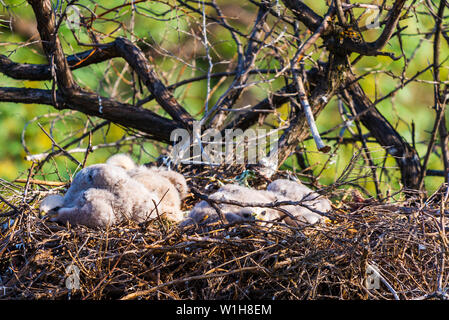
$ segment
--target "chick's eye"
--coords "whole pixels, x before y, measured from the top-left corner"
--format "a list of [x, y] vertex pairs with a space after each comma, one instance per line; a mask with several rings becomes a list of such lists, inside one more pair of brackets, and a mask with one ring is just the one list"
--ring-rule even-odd
[[243, 213], [245, 214], [243, 215], [245, 219], [252, 220], [256, 217], [256, 214], [253, 212], [245, 212], [247, 213]]

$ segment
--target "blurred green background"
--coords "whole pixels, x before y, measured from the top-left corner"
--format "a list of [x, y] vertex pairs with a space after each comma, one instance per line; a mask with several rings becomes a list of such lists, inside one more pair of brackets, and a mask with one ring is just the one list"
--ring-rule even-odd
[[[108, 12], [92, 24], [93, 32], [101, 32], [100, 42], [108, 42], [119, 36], [139, 41], [150, 47], [154, 54], [152, 61], [163, 81], [168, 84], [202, 74], [208, 69], [208, 61], [204, 56], [204, 48], [196, 47], [201, 37], [201, 16], [176, 6], [176, 1], [137, 1], [136, 11], [130, 10], [129, 1], [112, 0], [107, 2], [79, 1], [79, 8], [84, 16], [89, 17], [89, 9], [99, 15]], [[25, 160], [27, 154], [21, 140], [22, 133], [30, 154], [47, 153], [52, 147], [52, 142], [39, 126], [38, 122], [61, 146], [102, 121], [69, 111], [58, 113], [51, 106], [0, 103], [0, 179], [11, 180], [25, 176], [32, 162]], [[412, 144], [412, 121], [415, 126], [416, 147], [420, 157], [424, 157], [434, 120], [432, 74], [430, 70], [418, 77], [416, 81], [399, 90], [394, 97], [383, 101], [377, 107], [408, 142]], [[25, 63], [47, 63], [38, 45], [33, 23], [33, 11], [26, 1], [2, 1], [7, 6], [1, 5], [0, 52], [16, 62]], [[111, 62], [104, 62], [74, 71], [75, 78], [81, 86], [106, 96], [111, 96], [121, 101], [132, 103], [132, 76], [128, 70], [122, 71], [125, 65], [121, 59], [115, 59]], [[430, 16], [418, 13], [399, 23], [401, 27], [407, 26], [402, 39], [404, 52], [407, 58], [414, 57], [408, 62], [404, 77], [409, 78], [432, 63], [432, 38], [426, 40], [423, 34], [432, 30], [434, 22]], [[399, 84], [404, 68], [404, 59], [394, 61], [386, 57], [365, 57], [353, 68], [358, 75], [370, 72], [360, 83], [373, 101], [392, 91]], [[351, 145], [341, 146], [335, 154], [325, 155], [318, 152], [312, 140], [306, 140], [304, 145], [309, 163], [320, 176], [320, 182], [328, 184], [336, 180], [353, 155], [354, 149]], [[216, 2], [228, 17], [229, 24], [245, 33], [249, 31], [256, 12], [256, 7], [248, 1], [218, 0]], [[235, 60], [235, 44], [227, 30], [211, 24], [208, 33], [213, 61]], [[206, 99], [206, 81], [198, 81], [175, 90], [175, 96], [186, 109], [198, 118]], [[66, 157], [60, 156], [42, 169], [42, 178], [64, 180], [71, 176], [77, 166]], [[139, 140], [139, 144], [122, 147], [120, 151], [133, 153], [139, 162], [155, 161], [161, 150], [150, 141]], [[335, 98], [317, 119], [318, 129], [323, 132], [342, 123]], [[267, 90], [273, 91], [282, 86], [283, 80], [255, 85], [244, 95], [242, 105], [253, 104], [266, 97]], [[92, 145], [112, 143], [125, 136], [126, 132], [118, 126], [111, 125], [101, 128], [92, 138]], [[63, 23], [59, 32], [66, 55], [89, 49], [78, 44], [67, 24]], [[51, 88], [51, 82], [16, 81], [0, 74], [0, 86], [9, 87]], [[100, 148], [88, 156], [87, 164], [103, 161], [119, 148]], [[383, 175], [383, 191], [399, 189], [397, 170], [391, 170], [389, 179]], [[376, 143], [369, 143], [375, 164], [383, 164], [385, 153]], [[437, 146], [430, 159], [429, 169], [441, 170], [440, 150]], [[217, 88], [208, 103], [212, 106], [231, 82], [228, 78]], [[321, 14], [325, 14], [327, 6], [325, 1], [305, 0], [307, 4]], [[428, 190], [433, 192], [444, 180], [438, 177], [427, 177], [425, 181]], [[401, 52], [398, 38], [394, 37], [385, 49], [399, 56]], [[79, 41], [87, 43], [91, 42], [85, 29], [81, 28], [74, 32]], [[363, 33], [365, 40], [374, 40], [382, 29], [374, 29]], [[267, 58], [259, 61], [260, 68], [279, 66], [276, 61]], [[442, 41], [441, 60], [446, 59], [449, 52], [447, 42]], [[446, 81], [448, 76], [448, 64], [444, 63], [441, 69], [441, 79]], [[285, 168], [298, 168], [295, 157], [286, 162]], [[166, 115], [153, 101], [144, 106]], [[213, 72], [225, 71], [228, 65], [215, 64]], [[279, 110], [281, 119], [287, 117], [289, 107], [285, 106]], [[370, 191], [374, 190], [369, 178], [360, 182]], [[389, 157], [385, 165], [389, 167], [396, 167], [395, 161]], [[74, 147], [86, 147], [88, 143], [87, 137]], [[82, 163], [84, 154], [76, 153], [72, 155]], [[188, 2], [201, 11], [201, 2]], [[18, 22], [11, 31], [11, 16]], [[369, 172], [360, 162], [360, 172]], [[212, 87], [219, 83], [219, 79], [212, 79]], [[320, 52], [315, 52], [311, 58], [318, 59]], [[332, 137], [339, 135], [337, 130], [327, 136]], [[137, 98], [145, 98], [145, 89], [143, 94], [138, 93]], [[381, 3], [374, 1], [359, 1], [363, 3]], [[359, 14], [364, 10], [356, 8], [355, 13]], [[62, 2], [53, 0], [54, 7]], [[211, 8], [206, 8], [206, 13], [212, 13]], [[192, 33], [198, 38], [194, 42]], [[386, 1], [390, 6], [394, 1]], [[420, 7], [416, 11], [426, 11]], [[64, 4], [56, 10], [65, 8]], [[253, 81], [261, 80], [256, 76]], [[111, 20], [119, 21], [122, 25]], [[345, 137], [351, 136], [346, 132]]]

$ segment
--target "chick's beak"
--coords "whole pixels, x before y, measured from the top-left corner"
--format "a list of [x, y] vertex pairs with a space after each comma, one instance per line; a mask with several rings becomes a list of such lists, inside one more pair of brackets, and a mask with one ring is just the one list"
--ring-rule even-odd
[[59, 207], [58, 208], [54, 208], [48, 211], [49, 212], [44, 211], [40, 211], [40, 216], [43, 220], [44, 219], [51, 221], [55, 221], [57, 219], [58, 215], [58, 211]]

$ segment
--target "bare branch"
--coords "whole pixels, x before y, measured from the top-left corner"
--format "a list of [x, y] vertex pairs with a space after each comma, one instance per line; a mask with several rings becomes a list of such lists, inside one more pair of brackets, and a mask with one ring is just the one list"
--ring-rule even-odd
[[54, 66], [56, 78], [59, 88], [64, 92], [70, 93], [75, 90], [79, 89], [78, 85], [75, 82], [66, 59], [59, 39], [56, 33], [55, 24], [55, 19], [51, 1], [49, 0], [28, 0], [33, 9], [37, 23], [37, 28], [39, 32], [44, 50], [51, 67]]
[[[79, 92], [78, 94], [68, 97], [57, 92], [58, 110], [71, 109], [80, 111], [86, 114], [106, 119], [129, 128], [133, 128], [148, 134], [157, 140], [169, 142], [172, 131], [180, 127], [176, 122], [162, 117], [149, 110], [141, 108], [136, 108], [131, 105], [121, 103], [105, 97], [101, 97], [102, 106], [101, 111], [98, 104], [98, 97], [95, 93]], [[51, 90], [47, 90], [27, 88], [10, 88], [0, 87], [0, 102], [9, 102], [35, 104], [45, 104], [55, 106], [53, 100], [53, 95]]]

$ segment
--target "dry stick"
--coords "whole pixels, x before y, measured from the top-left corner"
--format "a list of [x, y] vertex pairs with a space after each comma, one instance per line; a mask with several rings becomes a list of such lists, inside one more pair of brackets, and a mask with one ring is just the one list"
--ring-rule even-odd
[[[157, 217], [162, 228], [164, 234], [166, 235], [167, 233], [167, 231], [163, 222], [161, 218], [161, 216], [158, 209], [158, 205], [154, 199], [152, 199], [153, 204], [154, 204], [157, 216]], [[149, 221], [145, 221], [144, 223], [145, 225], [145, 229], [146, 229], [149, 223]], [[167, 190], [167, 191], [162, 198], [164, 198], [166, 194], [169, 190]], [[161, 203], [162, 199], [158, 202]]]
[[13, 212], [19, 212], [19, 209], [15, 206], [5, 199], [0, 195], [0, 201], [4, 202], [7, 205], [15, 211]]
[[139, 76], [148, 89], [154, 96], [159, 105], [172, 116], [173, 119], [183, 124], [188, 130], [192, 126], [194, 120], [190, 114], [183, 108], [173, 96], [172, 94], [158, 78], [156, 74], [148, 62], [148, 60], [142, 51], [129, 40], [125, 38], [117, 38], [115, 41], [115, 46], [121, 57], [125, 59], [128, 63]]
[[[106, 114], [111, 113], [111, 111], [107, 105], [111, 103], [112, 99], [107, 99], [103, 100], [102, 108], [98, 108], [98, 103], [92, 103], [92, 99], [100, 100], [98, 95], [82, 90], [75, 82], [68, 63], [66, 59], [59, 39], [56, 32], [54, 12], [53, 11], [51, 1], [47, 0], [28, 0], [32, 7], [37, 21], [37, 26], [47, 58], [51, 65], [50, 69], [55, 71], [60, 96], [56, 90], [50, 90], [50, 95], [49, 104], [57, 106], [68, 104], [73, 108], [88, 114], [106, 118]], [[152, 93], [156, 95], [156, 99], [172, 117], [185, 125], [192, 120], [190, 116], [176, 101], [161, 82], [150, 67], [144, 55], [141, 50], [133, 45], [129, 40], [118, 37], [114, 43], [114, 48], [135, 70], [144, 81]], [[115, 114], [119, 123], [126, 125], [123, 121], [133, 124], [123, 114], [119, 115]], [[141, 126], [147, 129], [152, 122], [147, 122]], [[29, 89], [21, 92], [25, 94], [30, 94]], [[43, 91], [38, 91], [34, 90], [33, 93], [43, 93]], [[121, 113], [124, 113], [125, 110], [120, 109]], [[8, 93], [9, 90], [3, 90]], [[48, 95], [49, 91], [44, 93]], [[132, 110], [133, 113], [138, 110]]]
[[[394, 156], [397, 163], [400, 169], [402, 182], [406, 188], [415, 189], [418, 187], [418, 182], [421, 171], [421, 165], [417, 153], [404, 139], [375, 107], [364, 91], [358, 83], [353, 83], [345, 87], [349, 94], [351, 102], [357, 112], [357, 118], [361, 120], [362, 124], [367, 128], [382, 147], [389, 153]], [[348, 73], [347, 78], [348, 82], [352, 82], [353, 76]], [[344, 96], [345, 101], [348, 97]]]
[[373, 266], [373, 265], [368, 263], [368, 268], [369, 266], [371, 270], [380, 280], [388, 289], [393, 295], [395, 299], [396, 300], [400, 300], [400, 299], [397, 293], [394, 289], [380, 272], [377, 267]]
[[254, 63], [258, 53], [262, 46], [256, 46], [255, 40], [263, 30], [263, 26], [267, 18], [268, 13], [265, 7], [259, 7], [258, 13], [254, 25], [250, 34], [249, 40], [243, 57], [240, 61], [236, 69], [236, 75], [234, 80], [226, 91], [218, 100], [213, 107], [203, 117], [201, 121], [202, 123], [210, 125], [211, 127], [220, 128], [224, 121], [227, 113], [222, 109], [231, 109], [243, 92], [244, 87], [249, 77], [249, 70], [254, 67]]
[[441, 113], [443, 114], [443, 118], [441, 122], [440, 123], [439, 129], [440, 141], [440, 146], [442, 153], [444, 169], [444, 174], [445, 182], [449, 184], [449, 136], [446, 125], [446, 120], [444, 115], [445, 105], [443, 104], [441, 108]]
[[[87, 151], [91, 152], [103, 148], [108, 148], [112, 147], [116, 148], [121, 146], [128, 142], [133, 141], [139, 138], [131, 136], [123, 139], [123, 138], [114, 142], [110, 143], [101, 144], [88, 146], [85, 148], [77, 148], [71, 149], [66, 151], [71, 154], [77, 153], [81, 153], [85, 154]], [[45, 152], [43, 153], [30, 155], [25, 158], [28, 161], [46, 161], [48, 156], [54, 156], [60, 153], [58, 149], [56, 152], [49, 153]], [[84, 168], [84, 163], [83, 166]]]
[[223, 277], [231, 275], [238, 273], [247, 272], [261, 271], [261, 269], [265, 271], [262, 267], [256, 266], [254, 267], [245, 267], [227, 272], [212, 274], [194, 276], [183, 278], [173, 280], [156, 286], [149, 289], [135, 292], [127, 295], [121, 298], [121, 300], [129, 300], [137, 298], [143, 296], [147, 295], [164, 287], [177, 284], [182, 283], [189, 281], [208, 279], [219, 277]]
[[113, 272], [117, 267], [119, 263], [133, 242], [134, 238], [138, 235], [136, 233], [130, 240], [125, 248], [123, 252], [119, 257], [113, 266], [112, 269], [109, 270], [108, 274], [103, 277], [98, 283], [86, 296], [82, 298], [82, 300], [86, 300], [88, 298], [99, 288], [102, 283], [106, 281], [109, 276], [112, 275]]
[[295, 70], [296, 65], [302, 58], [305, 52], [312, 44], [316, 42], [323, 32], [327, 29], [330, 18], [335, 8], [332, 4], [331, 6], [323, 19], [322, 23], [313, 35], [303, 43], [301, 47], [299, 48], [291, 62], [292, 73], [296, 81], [296, 85], [298, 92], [299, 99], [303, 108], [303, 110], [313, 138], [316, 144], [319, 151], [326, 153], [331, 150], [330, 146], [324, 144], [317, 129], [313, 114], [310, 105], [308, 101], [307, 96], [302, 79]]
[[[100, 113], [98, 106], [98, 95], [94, 93], [82, 91], [77, 93], [77, 95], [68, 97], [57, 91], [58, 106], [58, 110], [67, 109], [77, 110], [87, 115], [95, 116], [116, 123], [125, 127], [135, 129], [145, 133], [153, 139], [164, 142], [170, 142], [170, 136], [172, 132], [180, 127], [178, 122], [165, 118], [148, 109], [140, 108], [135, 108], [131, 105], [124, 103], [105, 97], [101, 97], [103, 107]], [[11, 88], [0, 87], [0, 102], [6, 102], [40, 104], [54, 105], [52, 94], [51, 90], [47, 90], [30, 88]]]
[[[63, 152], [61, 150], [58, 150], [47, 153], [44, 153], [26, 156], [26, 160], [29, 161], [33, 161], [37, 160], [38, 161], [44, 158], [40, 163], [36, 171], [39, 171], [42, 166], [42, 164], [46, 162], [50, 157], [59, 155], [59, 154]], [[92, 133], [93, 133], [101, 128], [106, 125], [110, 123], [109, 121], [104, 121], [99, 124], [90, 130], [79, 137], [73, 140], [62, 147], [65, 151], [68, 147], [82, 140], [86, 137], [89, 136], [89, 140]], [[73, 149], [66, 152], [68, 152], [73, 153]], [[83, 151], [79, 151], [81, 152], [85, 152], [84, 149]]]
[[90, 130], [89, 133], [88, 145], [85, 151], [84, 160], [83, 158], [82, 168], [84, 168], [86, 164], [88, 156], [89, 156], [90, 152], [92, 152], [92, 135]]
[[158, 207], [161, 203], [170, 189], [166, 189], [168, 190], [165, 192], [157, 204], [153, 198], [152, 201], [155, 207], [150, 213], [150, 214], [145, 220], [145, 221], [140, 224], [143, 228], [143, 229], [147, 229], [151, 221], [149, 218], [153, 210], [155, 210], [160, 224], [162, 227], [165, 235], [167, 235], [167, 230], [164, 225], [160, 215]]
[[42, 41], [42, 45], [54, 77], [55, 81], [52, 82], [52, 98], [53, 104], [57, 106], [58, 104], [56, 96], [56, 82], [59, 89], [63, 94], [71, 95], [80, 89], [75, 80], [65, 57], [64, 52], [55, 27], [55, 17], [51, 1], [49, 0], [28, 0], [28, 2], [32, 8], [36, 19], [38, 32]]
[[[28, 80], [43, 81], [52, 79], [50, 67], [48, 64], [23, 64], [14, 62], [4, 55], [0, 55], [0, 72], [11, 78], [19, 80]], [[67, 56], [67, 60], [71, 70], [74, 70], [115, 58], [121, 56], [115, 46], [115, 41], [101, 45], [93, 49], [77, 53]], [[217, 78], [233, 76], [237, 75], [237, 70], [231, 71], [220, 72], [202, 75], [182, 80], [166, 87], [171, 91], [181, 86], [194, 82], [203, 80], [209, 78]], [[248, 74], [275, 74], [280, 71], [277, 69], [255, 69], [248, 70]], [[138, 101], [134, 106], [138, 107], [155, 99], [155, 95], [151, 94], [149, 96]]]
[[[83, 109], [89, 107], [88, 103], [84, 104], [79, 101], [87, 96], [91, 98], [98, 95], [82, 90], [75, 82], [68, 63], [64, 55], [61, 44], [55, 30], [55, 25], [54, 16], [50, 0], [27, 0], [32, 6], [37, 20], [38, 28], [49, 63], [54, 61], [50, 68], [55, 70], [58, 87], [62, 94], [69, 104], [81, 104]], [[160, 105], [177, 121], [182, 124], [189, 129], [194, 119], [183, 109], [155, 74], [142, 51], [128, 40], [123, 38], [117, 38], [114, 42], [114, 49], [118, 55], [125, 59], [138, 74]], [[60, 105], [56, 90], [51, 90], [51, 105]], [[103, 111], [101, 107], [95, 114], [90, 113], [85, 110], [80, 110], [85, 113], [102, 117]], [[98, 103], [92, 105], [98, 109]]]
[[[384, 29], [379, 37], [375, 41], [367, 43], [356, 43], [352, 41], [344, 41], [342, 45], [340, 45], [341, 49], [351, 52], [356, 52], [366, 56], [370, 56], [382, 54], [380, 51], [388, 42], [395, 30], [401, 16], [401, 12], [406, 0], [396, 0], [393, 7], [390, 11], [390, 15]], [[301, 1], [293, 0], [283, 0], [284, 4], [291, 10], [300, 21], [304, 23], [309, 30], [314, 31], [318, 29], [324, 18], [322, 18]], [[336, 49], [340, 49], [338, 46]]]
[[[439, 107], [437, 111], [434, 124], [431, 135], [430, 142], [428, 143], [428, 147], [423, 161], [421, 174], [419, 178], [419, 187], [420, 191], [423, 188], [425, 175], [426, 175], [426, 169], [435, 144], [438, 132], [438, 128], [439, 128], [442, 122], [444, 115], [444, 114]], [[445, 181], [447, 175], [445, 173]]]
[[429, 159], [434, 147], [438, 130], [440, 133], [441, 144], [444, 170], [445, 174], [444, 175], [446, 183], [449, 182], [448, 172], [449, 168], [447, 162], [447, 145], [445, 145], [447, 134], [445, 124], [445, 114], [444, 116], [445, 103], [441, 104], [440, 97], [440, 86], [439, 82], [440, 78], [439, 68], [440, 70], [439, 55], [440, 40], [443, 18], [442, 20], [445, 5], [445, 1], [441, 1], [437, 16], [435, 16], [435, 21], [436, 25], [435, 32], [435, 36], [433, 44], [433, 66], [433, 73], [435, 85], [434, 86], [434, 107], [436, 110], [436, 115], [433, 129], [432, 130], [431, 137], [425, 156], [422, 167], [423, 167], [419, 182], [419, 189], [422, 189], [424, 185], [424, 180]]
[[295, 15], [309, 30], [314, 31], [319, 28], [319, 27], [322, 22], [322, 17], [316, 13], [305, 4], [301, 1], [293, 0], [283, 0], [283, 2], [287, 8], [289, 8]]
[[337, 16], [340, 23], [340, 24], [345, 25], [347, 25], [347, 23], [344, 12], [342, 6], [341, 0], [335, 0], [335, 4], [337, 11]]
[[204, 195], [198, 190], [196, 188], [192, 187], [191, 189], [193, 194], [197, 196], [201, 199], [207, 201], [210, 206], [216, 211], [220, 219], [220, 221], [224, 226], [225, 224], [225, 218], [223, 213], [221, 209], [216, 205], [214, 200], [210, 199], [209, 198], [208, 196]]
[[[366, 140], [362, 134], [362, 130], [360, 126], [359, 121], [355, 122], [358, 133], [359, 138], [363, 148], [363, 152], [370, 167], [372, 174], [375, 186], [376, 194], [377, 199], [380, 200], [381, 198], [381, 194], [379, 182], [377, 175], [376, 168], [376, 166], [370, 154]], [[356, 115], [357, 113], [352, 103], [351, 99], [347, 99], [348, 102], [350, 107], [353, 114]], [[343, 91], [345, 95], [349, 96], [348, 92], [345, 90]]]
[[308, 101], [303, 82], [300, 76], [295, 76], [296, 81], [298, 89], [298, 93], [300, 101], [308, 123], [313, 138], [316, 144], [318, 150], [322, 152], [327, 153], [331, 150], [331, 146], [325, 145], [321, 138], [315, 122], [313, 114], [310, 105]]
[[44, 129], [40, 123], [37, 123], [39, 127], [45, 134], [59, 150], [76, 164], [79, 166], [82, 166], [82, 164], [69, 153], [60, 146], [59, 145], [48, 132]]
[[30, 180], [33, 175], [33, 171], [35, 164], [35, 162], [32, 162], [31, 166], [28, 170], [28, 175], [27, 177], [25, 186], [22, 198], [22, 201], [24, 204], [28, 193], [29, 183], [30, 185]]
[[[303, 112], [297, 112], [290, 121], [288, 129], [286, 129], [275, 146], [271, 148], [268, 156], [262, 159], [265, 163], [259, 161], [259, 169], [261, 174], [269, 176], [273, 174], [273, 170], [266, 164], [275, 164], [278, 168], [294, 151], [298, 143], [304, 140], [309, 134], [307, 122], [304, 116]], [[327, 98], [334, 94], [338, 84], [338, 79], [334, 77], [333, 71], [328, 70], [327, 76], [320, 76], [315, 87], [312, 91], [311, 95], [309, 98], [314, 108], [314, 115], [318, 115], [327, 104]]]
[[34, 184], [49, 186], [63, 186], [68, 184], [64, 182], [54, 181], [47, 181], [35, 179], [17, 179], [13, 181], [17, 183], [26, 183], [28, 182]]
[[[23, 64], [14, 62], [4, 55], [0, 55], [0, 71], [9, 77], [19, 80], [28, 80], [43, 81], [52, 79], [50, 64]], [[115, 47], [115, 41], [114, 41], [94, 48], [94, 49], [77, 53], [67, 56], [67, 61], [71, 70], [75, 70], [81, 68], [94, 64], [109, 60], [116, 57], [121, 57]]]
[[446, 0], [440, 0], [440, 4], [437, 15], [435, 19], [436, 24], [435, 37], [433, 45], [434, 71], [434, 79], [435, 83], [434, 88], [434, 95], [435, 107], [437, 110], [437, 117], [441, 119], [439, 125], [440, 143], [442, 154], [444, 169], [444, 176], [446, 184], [446, 189], [445, 196], [441, 199], [440, 210], [440, 226], [439, 234], [441, 238], [441, 246], [439, 270], [436, 282], [437, 292], [443, 294], [444, 294], [443, 281], [443, 277], [445, 269], [446, 261], [445, 262], [448, 248], [448, 243], [446, 235], [445, 207], [449, 197], [449, 163], [448, 136], [446, 125], [445, 110], [446, 101], [441, 102], [440, 95], [440, 88], [439, 55], [441, 32], [443, 24], [443, 19], [445, 6], [447, 5]]
[[443, 279], [443, 275], [445, 268], [445, 260], [448, 248], [447, 247], [446, 225], [445, 218], [445, 206], [448, 200], [449, 196], [449, 184], [446, 184], [446, 189], [445, 196], [441, 199], [440, 212], [441, 212], [440, 219], [440, 228], [441, 246], [441, 250], [440, 254], [441, 256], [439, 273], [437, 279], [437, 291], [443, 294], [443, 287], [442, 289]]

